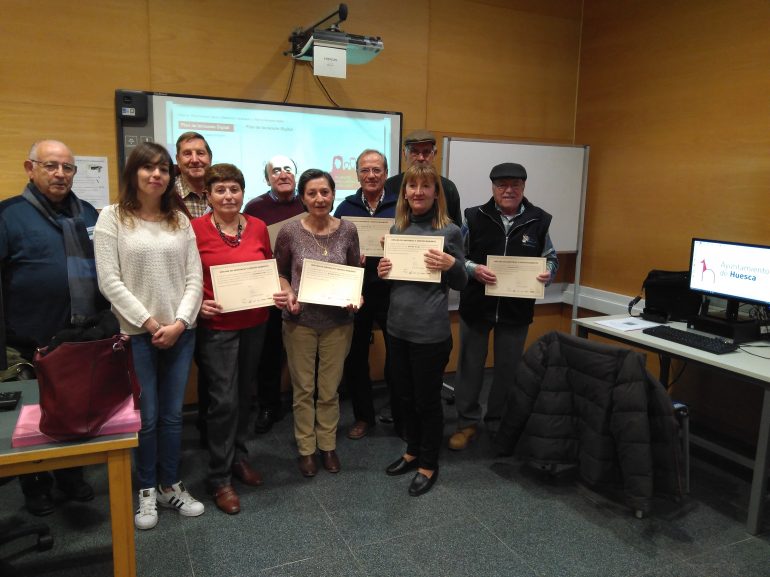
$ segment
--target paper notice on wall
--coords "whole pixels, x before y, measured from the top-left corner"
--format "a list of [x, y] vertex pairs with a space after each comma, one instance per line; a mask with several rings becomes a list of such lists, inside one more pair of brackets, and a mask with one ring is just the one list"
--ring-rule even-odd
[[97, 209], [103, 208], [109, 204], [109, 187], [108, 164], [107, 157], [75, 156], [75, 163], [78, 169], [73, 181], [72, 189], [80, 199], [90, 203]]

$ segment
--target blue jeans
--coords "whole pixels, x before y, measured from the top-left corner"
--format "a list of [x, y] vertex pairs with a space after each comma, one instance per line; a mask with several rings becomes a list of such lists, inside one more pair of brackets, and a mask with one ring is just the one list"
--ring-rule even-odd
[[167, 487], [180, 480], [178, 471], [181, 451], [182, 411], [185, 391], [194, 348], [195, 330], [185, 330], [172, 348], [163, 350], [153, 347], [149, 333], [130, 337], [136, 374], [141, 385], [140, 408], [142, 425], [139, 434], [139, 444], [135, 454], [137, 474], [140, 488], [152, 488], [158, 485], [158, 470], [160, 484]]

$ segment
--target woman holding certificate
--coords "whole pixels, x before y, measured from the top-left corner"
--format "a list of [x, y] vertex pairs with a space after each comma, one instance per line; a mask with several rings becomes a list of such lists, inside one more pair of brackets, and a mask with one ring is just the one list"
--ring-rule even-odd
[[[392, 280], [390, 304], [387, 321], [392, 380], [404, 415], [407, 444], [405, 453], [385, 469], [388, 476], [401, 475], [413, 470], [417, 471], [409, 487], [410, 496], [418, 496], [430, 491], [438, 477], [438, 460], [443, 431], [443, 412], [441, 398], [444, 371], [452, 346], [448, 304], [448, 289], [462, 290], [467, 283], [461, 230], [449, 219], [440, 178], [434, 167], [413, 164], [404, 174], [397, 205], [395, 223], [391, 231], [395, 241], [402, 235], [414, 237], [409, 243], [418, 246], [434, 239], [444, 249], [430, 248], [421, 255], [424, 269], [413, 273], [414, 280], [409, 280], [409, 271], [397, 271], [388, 253], [389, 238], [386, 236], [385, 255], [379, 262], [378, 273], [382, 279], [397, 276], [402, 280]], [[432, 239], [416, 237], [441, 237]]]
[[170, 175], [173, 165], [168, 151], [156, 143], [142, 143], [133, 150], [127, 159], [117, 204], [105, 207], [100, 214], [94, 232], [94, 246], [99, 287], [119, 321], [121, 332], [131, 336], [132, 355], [137, 376], [142, 388], [140, 400], [141, 426], [136, 454], [136, 472], [139, 484], [139, 505], [135, 517], [135, 528], [145, 530], [155, 527], [158, 521], [157, 505], [173, 509], [185, 516], [198, 516], [204, 512], [204, 506], [190, 495], [178, 475], [181, 453], [182, 407], [195, 341], [194, 322], [201, 304], [201, 267], [193, 231], [188, 218], [176, 208], [174, 182]]
[[[360, 268], [360, 256], [357, 231], [352, 223], [331, 216], [335, 195], [335, 184], [330, 174], [317, 169], [309, 169], [301, 175], [298, 182], [298, 193], [307, 209], [307, 215], [284, 225], [276, 238], [275, 251], [282, 291], [276, 298], [276, 305], [283, 309], [283, 336], [293, 388], [294, 430], [299, 452], [298, 466], [303, 476], [312, 477], [317, 473], [316, 451], [320, 450], [322, 463], [325, 469], [333, 473], [340, 471], [340, 462], [336, 452], [336, 435], [339, 418], [339, 401], [337, 391], [353, 333], [353, 313], [361, 303], [349, 304], [345, 307], [297, 301], [304, 267], [308, 260]], [[303, 289], [312, 292], [313, 288], [306, 282]]]
[[[261, 220], [240, 213], [244, 198], [245, 183], [243, 173], [234, 165], [223, 163], [207, 167], [204, 177], [206, 197], [211, 208], [210, 212], [192, 221], [203, 268], [203, 296], [197, 338], [198, 363], [208, 387], [210, 402], [206, 416], [208, 436], [209, 463], [207, 479], [208, 489], [219, 509], [228, 514], [240, 512], [240, 499], [231, 482], [233, 476], [245, 485], [257, 486], [262, 484], [262, 477], [249, 463], [246, 445], [252, 390], [263, 342], [268, 311], [264, 304], [243, 299], [247, 289], [238, 285], [230, 285], [240, 294], [234, 304], [230, 295], [215, 291], [212, 275], [223, 265], [249, 264], [273, 258], [266, 226]], [[224, 269], [245, 275], [249, 272], [232, 265]]]

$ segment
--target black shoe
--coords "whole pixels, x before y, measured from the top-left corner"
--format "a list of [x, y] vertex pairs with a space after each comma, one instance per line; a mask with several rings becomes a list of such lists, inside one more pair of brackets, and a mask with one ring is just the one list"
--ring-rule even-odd
[[410, 496], [419, 496], [427, 492], [431, 489], [438, 477], [438, 469], [436, 469], [431, 477], [429, 478], [423, 474], [418, 472], [413, 479], [408, 490]]
[[81, 479], [78, 479], [74, 481], [65, 483], [57, 483], [57, 487], [68, 497], [68, 499], [80, 502], [86, 502], [92, 500], [94, 497], [94, 492], [92, 487], [88, 483]]
[[418, 459], [416, 458], [410, 461], [405, 460], [402, 456], [387, 467], [385, 471], [387, 475], [392, 476], [402, 475], [417, 468], [418, 462], [417, 464]]
[[25, 495], [25, 506], [30, 513], [36, 516], [45, 516], [51, 514], [54, 510], [54, 503], [50, 493], [39, 493], [41, 494], [29, 495]]
[[379, 417], [380, 422], [388, 424], [393, 423], [394, 421], [391, 408], [388, 404], [380, 410]]
[[260, 410], [255, 423], [254, 429], [256, 434], [262, 434], [268, 432], [272, 427], [274, 423], [279, 421], [282, 417], [280, 413], [274, 409], [264, 408]]

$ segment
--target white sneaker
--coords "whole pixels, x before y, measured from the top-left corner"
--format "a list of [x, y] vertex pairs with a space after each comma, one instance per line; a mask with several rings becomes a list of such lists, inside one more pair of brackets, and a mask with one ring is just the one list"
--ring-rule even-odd
[[156, 490], [152, 488], [139, 489], [139, 505], [135, 517], [135, 528], [142, 530], [146, 530], [154, 528], [158, 522], [158, 516], [156, 502]]
[[157, 502], [164, 507], [177, 509], [179, 513], [185, 516], [193, 517], [201, 515], [204, 511], [204, 505], [193, 497], [186, 489], [181, 481], [172, 485], [172, 491], [166, 492], [159, 486], [156, 493], [157, 497]]

